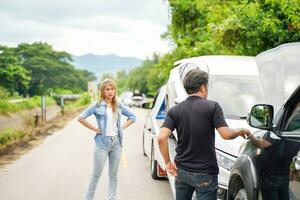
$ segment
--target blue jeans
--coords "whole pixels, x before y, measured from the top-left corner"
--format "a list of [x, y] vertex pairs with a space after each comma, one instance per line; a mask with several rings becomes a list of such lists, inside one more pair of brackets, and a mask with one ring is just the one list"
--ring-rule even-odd
[[121, 148], [118, 136], [111, 136], [113, 137], [105, 136], [101, 136], [103, 137], [107, 137], [107, 139], [106, 148], [101, 148], [101, 146], [97, 145], [95, 146], [94, 155], [94, 163], [92, 175], [86, 192], [85, 195], [85, 200], [93, 200], [98, 181], [104, 168], [107, 157], [108, 157], [109, 163], [109, 176], [108, 199], [111, 200], [116, 200], [117, 182], [118, 167], [120, 161], [122, 148]]
[[196, 192], [196, 199], [199, 200], [215, 200], [217, 199], [218, 177], [217, 175], [198, 173], [187, 171], [180, 168], [178, 168], [177, 173], [176, 181], [175, 182], [176, 196], [176, 200], [188, 200], [192, 199], [192, 197], [195, 190]]

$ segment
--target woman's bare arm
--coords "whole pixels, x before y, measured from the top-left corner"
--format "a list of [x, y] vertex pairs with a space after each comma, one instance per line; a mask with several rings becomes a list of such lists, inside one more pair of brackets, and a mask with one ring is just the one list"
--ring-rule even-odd
[[133, 122], [131, 119], [127, 120], [122, 126], [122, 128], [123, 130], [130, 126]]
[[101, 130], [88, 122], [86, 119], [82, 118], [78, 118], [78, 120], [82, 125], [95, 132], [98, 134], [102, 133], [101, 132]]

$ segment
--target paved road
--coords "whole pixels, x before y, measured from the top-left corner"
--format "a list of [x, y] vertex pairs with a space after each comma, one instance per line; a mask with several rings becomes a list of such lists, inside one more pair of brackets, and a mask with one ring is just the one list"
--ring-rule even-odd
[[[0, 169], [0, 200], [81, 200], [90, 175], [92, 166], [93, 138], [94, 135], [88, 130], [83, 127], [73, 118], [65, 127], [54, 134], [46, 138], [42, 144], [12, 164]], [[119, 183], [118, 196], [120, 200], [135, 200], [139, 199], [146, 200], [171, 200], [172, 198], [170, 187], [167, 180], [156, 181], [151, 179], [150, 172], [150, 161], [142, 155], [142, 129], [145, 117], [145, 111], [141, 109], [134, 110], [138, 117], [137, 123], [125, 130], [123, 154], [119, 171]], [[97, 188], [95, 199], [106, 199], [108, 178], [107, 177], [107, 164]], [[94, 123], [94, 119], [89, 119]]]

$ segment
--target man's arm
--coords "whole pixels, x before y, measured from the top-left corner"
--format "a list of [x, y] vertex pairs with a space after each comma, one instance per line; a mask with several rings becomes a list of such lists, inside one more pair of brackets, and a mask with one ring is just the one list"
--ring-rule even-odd
[[223, 139], [228, 140], [233, 139], [239, 136], [244, 137], [244, 138], [248, 137], [252, 143], [254, 145], [260, 148], [266, 148], [270, 146], [271, 146], [271, 144], [268, 140], [264, 139], [260, 139], [256, 138], [253, 134], [251, 134], [249, 130], [245, 129], [232, 129], [228, 127], [221, 127], [217, 129], [220, 134], [221, 135]]
[[234, 139], [239, 136], [246, 138], [246, 137], [250, 135], [250, 131], [247, 129], [242, 129], [244, 128], [238, 129], [232, 129], [226, 126], [224, 126], [217, 128], [217, 129], [223, 139], [227, 140]]
[[269, 140], [263, 139], [259, 139], [252, 134], [251, 133], [248, 137], [254, 146], [256, 146], [263, 149], [268, 147], [272, 145], [273, 144], [268, 141]]
[[173, 162], [171, 162], [169, 153], [168, 144], [168, 139], [171, 134], [172, 133], [170, 129], [163, 127], [162, 127], [160, 131], [160, 133], [158, 137], [158, 142], [160, 151], [162, 155], [166, 165], [166, 170], [174, 176], [177, 176], [177, 168], [175, 163]]
[[163, 127], [162, 127], [159, 134], [158, 139], [159, 148], [162, 155], [164, 159], [165, 163], [166, 164], [170, 162], [170, 158], [168, 146], [168, 139], [171, 134], [171, 130], [167, 128]]
[[246, 138], [246, 136], [250, 135], [250, 131], [246, 129], [232, 129], [228, 127], [226, 122], [224, 116], [222, 109], [218, 103], [216, 103], [214, 108], [213, 119], [213, 123], [216, 128], [220, 134], [223, 139], [227, 140], [234, 139], [239, 136]]

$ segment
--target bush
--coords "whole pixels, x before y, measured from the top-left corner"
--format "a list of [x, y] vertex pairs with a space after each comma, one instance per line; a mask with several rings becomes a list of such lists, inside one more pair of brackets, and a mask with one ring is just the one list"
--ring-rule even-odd
[[87, 93], [83, 93], [78, 101], [79, 105], [86, 105], [90, 103], [91, 101], [91, 96]]
[[27, 99], [21, 102], [16, 104], [19, 108], [19, 110], [31, 109], [36, 107], [39, 106], [40, 103], [39, 103], [37, 98], [35, 97], [32, 98], [27, 100]]
[[5, 88], [0, 86], [0, 98], [5, 98], [9, 97], [9, 93]]
[[71, 90], [70, 89], [56, 88], [57, 89], [52, 89], [47, 92], [50, 93], [51, 93], [55, 95], [67, 94], [71, 94], [75, 93]]
[[0, 147], [3, 146], [9, 142], [15, 140], [23, 138], [26, 134], [26, 132], [25, 131], [11, 128], [7, 128], [5, 129], [3, 130], [5, 131], [0, 132]]
[[82, 93], [79, 99], [74, 102], [68, 101], [65, 102], [65, 109], [67, 110], [71, 110], [82, 107], [85, 105], [89, 104], [90, 103], [92, 99], [90, 95], [87, 93]]
[[13, 104], [11, 103], [6, 100], [0, 100], [0, 114], [6, 114], [10, 112], [16, 112], [18, 110], [16, 104]]

